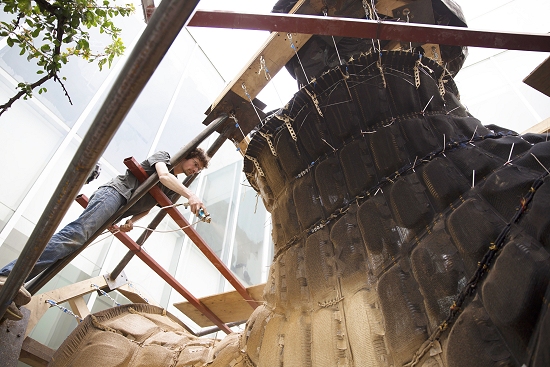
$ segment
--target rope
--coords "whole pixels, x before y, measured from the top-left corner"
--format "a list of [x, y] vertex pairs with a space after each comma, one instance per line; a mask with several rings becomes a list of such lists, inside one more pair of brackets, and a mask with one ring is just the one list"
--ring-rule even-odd
[[100, 287], [94, 284], [91, 284], [91, 287], [95, 288], [102, 296], [105, 296], [112, 300], [116, 305], [117, 306], [121, 306], [121, 304], [119, 303], [105, 292], [99, 288]]
[[303, 65], [301, 61], [296, 48], [293, 42], [292, 41], [292, 35], [291, 33], [287, 33], [287, 37], [290, 43], [290, 46], [293, 50], [301, 67], [304, 74], [304, 76], [307, 82], [308, 85], [310, 82], [309, 78], [308, 78]]
[[50, 306], [59, 308], [63, 312], [70, 315], [74, 317], [79, 321], [77, 322], [82, 322], [83, 320], [81, 317], [75, 314], [70, 310], [60, 305], [56, 302], [53, 300], [49, 299], [45, 301], [46, 304], [47, 302]]
[[144, 297], [141, 293], [139, 289], [134, 286], [133, 283], [128, 283], [128, 286], [131, 288], [135, 289], [135, 290], [140, 297], [148, 304], [149, 304], [149, 303], [148, 299]]

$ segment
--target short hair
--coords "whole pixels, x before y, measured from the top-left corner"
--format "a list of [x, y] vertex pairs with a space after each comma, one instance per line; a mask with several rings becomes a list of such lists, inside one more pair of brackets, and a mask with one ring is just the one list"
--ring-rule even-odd
[[185, 159], [189, 159], [196, 158], [202, 163], [203, 167], [204, 168], [208, 168], [208, 163], [209, 165], [210, 158], [205, 151], [201, 148], [195, 148], [195, 149], [188, 153]]

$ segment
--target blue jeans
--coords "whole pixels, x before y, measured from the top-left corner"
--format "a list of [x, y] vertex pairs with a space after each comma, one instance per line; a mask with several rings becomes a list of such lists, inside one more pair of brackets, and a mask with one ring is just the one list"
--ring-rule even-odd
[[[65, 226], [61, 231], [53, 235], [31, 272], [26, 282], [32, 279], [50, 266], [58, 260], [67, 256], [77, 250], [121, 207], [126, 203], [126, 199], [117, 191], [113, 188], [109, 187], [100, 187], [91, 197], [88, 205], [79, 218]], [[16, 260], [14, 260], [0, 270], [0, 275], [7, 276], [12, 270]]]

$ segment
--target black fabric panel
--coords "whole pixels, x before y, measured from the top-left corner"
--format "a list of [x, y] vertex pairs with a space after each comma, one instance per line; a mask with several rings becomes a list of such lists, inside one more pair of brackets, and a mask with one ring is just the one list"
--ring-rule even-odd
[[529, 190], [533, 182], [538, 176], [524, 168], [517, 166], [506, 166], [488, 177], [482, 188], [482, 194], [487, 201], [500, 213], [503, 218], [510, 218], [515, 214], [517, 206], [521, 205], [521, 199]]
[[318, 187], [322, 203], [329, 213], [334, 212], [337, 208], [341, 207], [349, 202], [349, 198], [343, 172], [339, 161], [338, 157], [334, 156], [325, 160], [315, 167], [315, 176], [317, 187]]
[[544, 180], [544, 184], [538, 189], [533, 198], [533, 200], [528, 211], [525, 215], [521, 222], [527, 233], [540, 242], [548, 251], [550, 248], [550, 177], [546, 177]]
[[517, 238], [506, 244], [496, 260], [493, 269], [489, 274], [483, 285], [481, 292], [487, 312], [495, 324], [499, 326], [504, 337], [519, 360], [527, 360], [527, 348], [532, 332], [536, 325], [543, 302], [543, 295], [548, 285], [550, 277], [550, 254], [527, 238]]
[[376, 174], [370, 153], [365, 143], [359, 140], [356, 140], [343, 147], [339, 156], [346, 181], [350, 194], [354, 196], [371, 187], [377, 182]]
[[401, 178], [391, 186], [390, 197], [391, 208], [395, 219], [398, 225], [407, 228], [420, 228], [428, 225], [432, 218], [433, 214], [432, 207], [427, 198], [423, 187], [414, 173]]
[[416, 164], [415, 160], [416, 158], [420, 159], [439, 148], [441, 144], [440, 140], [435, 137], [426, 119], [413, 117], [409, 119], [404, 123], [399, 124], [399, 125], [404, 137], [406, 150], [412, 158], [414, 157], [410, 163]]
[[418, 285], [410, 272], [402, 269], [397, 266], [392, 268], [381, 276], [378, 285], [378, 291], [381, 305], [384, 317], [388, 347], [392, 353], [396, 365], [401, 365], [407, 362], [408, 357], [414, 353], [418, 347], [428, 336], [427, 319], [423, 306], [423, 298], [418, 288]]
[[486, 176], [492, 173], [496, 169], [501, 168], [504, 161], [494, 159], [494, 157], [490, 154], [469, 144], [465, 144], [461, 149], [456, 149], [446, 153], [447, 156], [462, 173], [470, 184], [472, 184], [472, 179], [474, 179], [473, 185], [474, 187], [484, 180]]
[[454, 211], [450, 215], [447, 220], [447, 226], [452, 239], [460, 253], [465, 266], [467, 277], [469, 279], [477, 268], [479, 261], [487, 251], [490, 245], [495, 239], [506, 224], [503, 220], [498, 217], [485, 202], [477, 198], [472, 198], [467, 200]]
[[293, 189], [294, 201], [296, 204], [296, 208], [298, 219], [303, 229], [308, 228], [316, 222], [322, 219], [324, 216], [322, 203], [314, 181], [314, 177], [313, 173], [309, 173], [297, 182]]
[[450, 332], [445, 348], [446, 366], [451, 367], [470, 367], [474, 366], [495, 367], [519, 367], [520, 365], [512, 356], [505, 342], [500, 335], [498, 330], [483, 307], [480, 301], [475, 299], [464, 311], [459, 317]]
[[448, 235], [444, 230], [439, 230], [422, 241], [414, 250], [411, 255], [411, 261], [415, 276], [419, 285], [420, 291], [424, 298], [424, 303], [430, 322], [431, 330], [436, 329], [442, 320], [447, 318], [450, 308], [456, 300], [458, 293], [463, 289], [466, 284], [466, 278], [462, 261], [457, 249], [453, 246]]
[[437, 211], [442, 211], [449, 207], [452, 202], [471, 187], [464, 177], [454, 166], [449, 160], [443, 157], [438, 157], [418, 169], [431, 200]]
[[[510, 152], [512, 153], [510, 159], [513, 160], [531, 148], [531, 144], [524, 140], [519, 137], [511, 136], [506, 136], [499, 139], [487, 139], [476, 144], [479, 147], [497, 156], [506, 161], [510, 158]], [[512, 144], [514, 145], [512, 151]]]
[[395, 259], [398, 255], [402, 240], [400, 236], [396, 225], [391, 216], [391, 213], [386, 203], [385, 198], [381, 195], [377, 195], [360, 206], [357, 212], [357, 221], [366, 247], [368, 251], [369, 257], [370, 270], [376, 275], [380, 275], [386, 268], [393, 264]]

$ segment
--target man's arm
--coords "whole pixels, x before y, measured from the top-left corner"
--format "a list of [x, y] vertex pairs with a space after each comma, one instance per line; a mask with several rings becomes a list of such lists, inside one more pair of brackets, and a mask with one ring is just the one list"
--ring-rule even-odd
[[192, 214], [197, 214], [198, 210], [202, 208], [207, 215], [206, 207], [205, 209], [204, 205], [197, 195], [196, 195], [179, 181], [176, 176], [169, 172], [168, 168], [164, 162], [156, 162], [155, 165], [156, 172], [158, 173], [159, 179], [162, 184], [171, 190], [187, 198], [191, 208]]
[[148, 214], [150, 210], [148, 210], [141, 213], [134, 215], [123, 224], [119, 226], [119, 230], [122, 232], [128, 232], [132, 230], [133, 228], [133, 224]]

